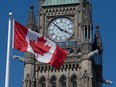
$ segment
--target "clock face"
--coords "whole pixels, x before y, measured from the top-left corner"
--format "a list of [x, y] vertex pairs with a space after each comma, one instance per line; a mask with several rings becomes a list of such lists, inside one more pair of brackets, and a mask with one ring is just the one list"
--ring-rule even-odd
[[71, 20], [67, 18], [57, 18], [52, 21], [50, 23], [48, 27], [48, 34], [49, 36], [52, 40], [60, 42], [61, 41], [65, 41], [71, 37], [73, 35], [74, 31], [74, 26]]

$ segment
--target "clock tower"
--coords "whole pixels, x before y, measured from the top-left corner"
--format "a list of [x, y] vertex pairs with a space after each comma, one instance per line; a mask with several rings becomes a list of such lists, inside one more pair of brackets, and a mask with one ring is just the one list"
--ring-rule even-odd
[[[67, 50], [69, 54], [68, 55], [64, 63], [59, 69], [55, 69], [51, 66], [47, 64], [41, 63], [33, 59], [35, 57], [31, 54], [26, 52], [25, 58], [24, 79], [23, 83], [23, 87], [102, 87], [102, 51], [103, 53], [102, 43], [99, 30], [99, 26], [96, 26], [96, 31], [95, 36], [93, 41], [92, 38], [93, 34], [92, 11], [92, 6], [90, 0], [39, 0], [38, 21], [37, 26], [38, 26], [38, 30], [37, 31], [37, 27], [32, 28], [33, 29], [41, 34], [47, 38], [48, 38], [53, 41], [58, 45], [63, 48]], [[28, 25], [31, 25], [35, 26], [35, 21], [31, 21], [35, 17], [30, 17], [34, 15], [32, 15], [28, 18], [30, 19], [27, 27], [32, 27]], [[33, 13], [33, 8], [31, 8], [30, 14]], [[98, 50], [98, 53], [94, 53], [95, 50]], [[93, 53], [92, 54], [92, 55], [89, 54]]]

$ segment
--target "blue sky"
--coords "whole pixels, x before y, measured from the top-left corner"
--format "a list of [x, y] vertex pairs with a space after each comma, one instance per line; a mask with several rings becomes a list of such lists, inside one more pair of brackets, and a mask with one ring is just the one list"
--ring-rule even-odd
[[[104, 79], [107, 79], [113, 81], [113, 83], [112, 87], [116, 87], [116, 77], [115, 72], [116, 74], [116, 69], [114, 69], [116, 65], [115, 51], [116, 49], [116, 31], [115, 27], [116, 23], [116, 4], [115, 6], [116, 1], [114, 0], [108, 1], [110, 0], [91, 0], [92, 2], [92, 12], [93, 22], [94, 28], [96, 24], [98, 24], [100, 25], [100, 29], [103, 46], [104, 50], [103, 55], [103, 75]], [[7, 43], [7, 39], [8, 21], [8, 17], [9, 12], [12, 12], [13, 14], [13, 18], [14, 18], [21, 23], [21, 24], [26, 25], [29, 14], [29, 7], [32, 5], [34, 5], [35, 9], [35, 16], [37, 16], [38, 2], [38, 0], [18, 0], [20, 1], [14, 0], [1, 0], [0, 3], [0, 41], [0, 55], [1, 53], [0, 62], [0, 87], [4, 87], [5, 77], [6, 59]], [[11, 56], [10, 61], [10, 86], [8, 87], [22, 87], [23, 73], [24, 66], [23, 62], [19, 62], [18, 60], [13, 60]], [[104, 85], [102, 86], [104, 87], [108, 87], [110, 86]], [[17, 52], [14, 53], [17, 55], [19, 55], [19, 53]]]

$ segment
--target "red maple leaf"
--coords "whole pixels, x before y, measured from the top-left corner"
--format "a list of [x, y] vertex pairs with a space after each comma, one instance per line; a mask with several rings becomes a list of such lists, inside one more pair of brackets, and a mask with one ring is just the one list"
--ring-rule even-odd
[[40, 38], [39, 37], [37, 41], [33, 40], [34, 41], [30, 40], [30, 45], [35, 53], [39, 54], [43, 56], [44, 56], [45, 53], [49, 52], [49, 51], [51, 47], [47, 45], [45, 45], [45, 44], [47, 40], [45, 40], [43, 36]]

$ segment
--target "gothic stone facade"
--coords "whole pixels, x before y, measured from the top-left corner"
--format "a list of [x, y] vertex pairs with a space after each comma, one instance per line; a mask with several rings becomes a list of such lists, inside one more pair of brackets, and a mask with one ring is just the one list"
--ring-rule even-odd
[[[93, 29], [92, 16], [92, 12], [91, 8], [92, 8], [91, 4], [89, 0], [39, 0], [38, 21], [38, 23], [35, 22], [33, 7], [30, 8], [30, 13], [27, 26], [28, 27], [37, 32], [52, 40], [57, 44], [64, 49], [68, 50], [69, 53], [63, 65], [59, 69], [55, 69], [51, 66], [47, 64], [41, 63], [35, 60], [34, 55], [30, 53], [26, 53], [25, 55], [24, 66], [24, 74], [23, 87], [102, 87], [102, 53], [103, 49], [102, 48], [102, 44], [99, 31], [99, 27], [97, 25], [94, 40], [92, 40], [93, 34], [92, 35]], [[96, 49], [99, 50], [99, 53], [89, 56], [87, 55]], [[68, 29], [63, 29], [63, 28], [67, 28]]]

